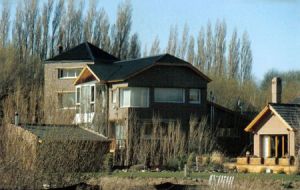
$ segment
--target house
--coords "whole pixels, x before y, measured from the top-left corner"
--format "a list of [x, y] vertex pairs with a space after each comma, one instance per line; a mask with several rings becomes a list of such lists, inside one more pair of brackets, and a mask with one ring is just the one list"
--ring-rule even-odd
[[[252, 153], [255, 158], [254, 159], [258, 160], [257, 165], [266, 165], [276, 171], [276, 166], [288, 166], [293, 165], [295, 159], [298, 154], [299, 141], [299, 137], [298, 130], [300, 126], [300, 104], [298, 104], [297, 99], [291, 103], [287, 104], [281, 103], [281, 95], [282, 87], [280, 78], [275, 77], [272, 81], [272, 103], [269, 103], [250, 123], [245, 129], [245, 131], [251, 133], [253, 136], [253, 149]], [[251, 157], [249, 161], [251, 165]]]
[[[60, 50], [60, 54], [56, 56], [45, 61], [44, 68], [44, 89], [45, 119], [45, 123], [54, 124], [70, 124], [74, 117], [75, 113], [75, 89], [73, 85], [74, 80], [76, 79], [83, 68], [87, 65], [91, 65], [104, 63], [108, 63], [119, 60], [119, 59], [115, 57], [87, 42], [85, 42], [67, 51], [63, 52], [61, 47]], [[63, 115], [65, 117], [60, 117]]]
[[145, 58], [92, 65], [86, 65], [74, 83], [76, 90], [76, 105], [77, 111], [74, 123], [89, 126], [94, 130], [107, 136], [115, 140], [117, 147], [125, 147], [127, 142], [126, 135], [128, 132], [128, 127], [132, 122], [137, 120], [141, 126], [151, 125], [153, 117], [157, 116], [161, 122], [167, 124], [171, 121], [175, 121], [179, 120], [183, 127], [188, 125], [191, 115], [198, 117], [206, 116], [207, 110], [207, 103], [206, 99], [207, 89], [207, 84], [211, 80], [190, 64], [178, 58], [168, 54], [164, 54]]

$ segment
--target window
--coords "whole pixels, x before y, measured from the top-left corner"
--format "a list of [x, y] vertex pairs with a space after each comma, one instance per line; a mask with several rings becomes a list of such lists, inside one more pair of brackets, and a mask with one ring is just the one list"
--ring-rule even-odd
[[59, 107], [62, 108], [74, 108], [75, 106], [75, 93], [73, 92], [69, 92], [65, 93], [59, 93], [58, 95], [58, 99]]
[[91, 103], [94, 103], [95, 101], [95, 86], [94, 85], [90, 86], [91, 88]]
[[76, 104], [80, 104], [80, 87], [76, 87]]
[[178, 103], [184, 103], [185, 99], [184, 94], [185, 96], [185, 90], [180, 88], [155, 88], [154, 91], [154, 101], [157, 102], [161, 102]]
[[132, 87], [130, 88], [124, 88], [120, 89], [120, 106], [123, 107], [148, 107], [149, 105], [149, 90], [148, 88]]
[[113, 89], [115, 90], [112, 90], [112, 103], [117, 103], [117, 89]]
[[190, 89], [189, 92], [189, 102], [192, 103], [200, 104], [201, 102], [201, 93], [200, 89]]
[[75, 77], [79, 76], [80, 73], [82, 69], [81, 68], [77, 68], [73, 69], [72, 67], [72, 69], [68, 68], [63, 68], [65, 69], [58, 69], [58, 78], [62, 79], [65, 78], [77, 78]]

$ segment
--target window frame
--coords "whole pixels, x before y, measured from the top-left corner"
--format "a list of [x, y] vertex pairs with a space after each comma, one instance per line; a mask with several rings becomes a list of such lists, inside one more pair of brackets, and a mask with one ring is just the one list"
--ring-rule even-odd
[[[157, 103], [176, 103], [180, 104], [185, 103], [185, 89], [183, 88], [167, 88], [155, 87], [154, 90], [154, 102]], [[169, 100], [163, 101], [157, 100], [156, 95], [156, 90], [157, 90], [159, 89], [164, 89], [162, 90], [173, 89], [180, 89], [182, 92], [182, 101], [178, 102], [180, 101], [167, 101]]]
[[[189, 94], [188, 99], [189, 97], [189, 103], [194, 104], [201, 104], [201, 89], [194, 88], [190, 88], [192, 89], [189, 89]], [[191, 100], [190, 95], [191, 97], [191, 92], [192, 90], [196, 90], [198, 93], [198, 98], [200, 98], [196, 101]]]
[[[58, 109], [76, 109], [76, 92], [72, 91], [59, 91], [61, 92], [57, 92]], [[74, 101], [74, 105], [70, 107], [64, 107], [62, 103], [62, 94], [71, 94], [73, 93], [74, 95], [74, 99], [75, 97]]]
[[[80, 105], [81, 103], [80, 99], [81, 101], [81, 86], [77, 86], [76, 88], [75, 97], [75, 105]], [[78, 99], [78, 88], [79, 90], [79, 101], [77, 101]]]
[[112, 98], [111, 102], [114, 104], [118, 103], [117, 102], [117, 89], [112, 89], [111, 93], [112, 91]]
[[[83, 68], [79, 67], [77, 68], [58, 68], [58, 79], [76, 79], [80, 74]], [[68, 71], [66, 70], [74, 70], [75, 74], [75, 76], [63, 76], [64, 71]], [[78, 74], [77, 73], [77, 72], [75, 71], [80, 70]]]
[[[91, 85], [90, 86], [90, 93], [91, 97], [90, 104], [95, 104], [96, 94], [96, 89], [95, 84]], [[92, 87], [94, 90], [93, 94], [92, 92]], [[93, 100], [92, 102], [92, 98], [93, 96]]]
[[[120, 108], [149, 108], [150, 96], [150, 89], [147, 87], [121, 87], [123, 88], [119, 88], [119, 98]], [[147, 91], [146, 105], [144, 106], [135, 106], [131, 105], [131, 99], [132, 95], [131, 94], [131, 89], [135, 89], [133, 88], [138, 89], [138, 88], [141, 89], [146, 89]], [[129, 106], [123, 106], [123, 90], [125, 89], [130, 89], [130, 93]]]

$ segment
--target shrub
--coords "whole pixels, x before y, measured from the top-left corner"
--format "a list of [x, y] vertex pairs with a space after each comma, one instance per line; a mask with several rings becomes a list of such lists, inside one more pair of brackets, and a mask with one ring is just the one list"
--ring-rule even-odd
[[177, 171], [179, 167], [179, 160], [175, 158], [172, 158], [168, 160], [165, 166], [165, 169], [168, 170], [173, 171]]
[[218, 151], [214, 151], [211, 156], [210, 159], [211, 162], [217, 164], [223, 164], [225, 159], [225, 158], [224, 154]]
[[261, 168], [259, 172], [260, 173], [266, 173], [266, 168]]
[[193, 169], [194, 164], [196, 160], [196, 155], [193, 151], [189, 156], [187, 160], [187, 166], [189, 169]]
[[113, 166], [113, 154], [109, 153], [105, 155], [104, 164], [104, 171], [108, 173], [109, 174], [111, 174]]
[[246, 168], [242, 168], [244, 167], [240, 168], [237, 168], [237, 172], [242, 173], [248, 173], [248, 169]]

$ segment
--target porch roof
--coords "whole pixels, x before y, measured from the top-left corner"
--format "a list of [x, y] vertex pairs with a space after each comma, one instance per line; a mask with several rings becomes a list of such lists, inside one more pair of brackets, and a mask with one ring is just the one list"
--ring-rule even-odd
[[267, 114], [271, 112], [277, 116], [278, 116], [281, 121], [291, 130], [297, 130], [300, 126], [300, 105], [298, 104], [281, 104], [269, 103], [251, 122], [244, 130], [247, 132], [251, 132], [254, 131], [255, 127], [260, 120]]

